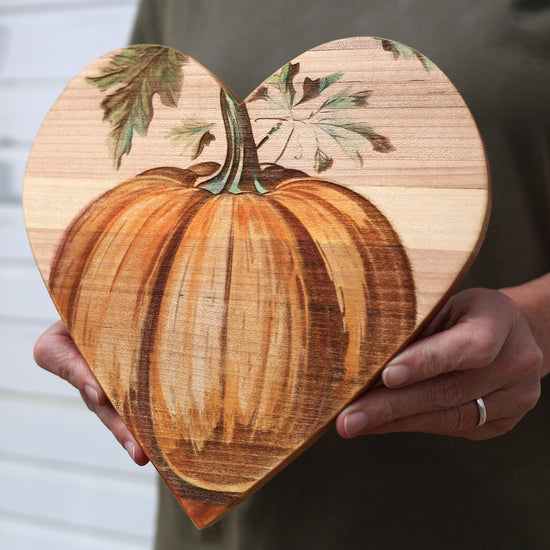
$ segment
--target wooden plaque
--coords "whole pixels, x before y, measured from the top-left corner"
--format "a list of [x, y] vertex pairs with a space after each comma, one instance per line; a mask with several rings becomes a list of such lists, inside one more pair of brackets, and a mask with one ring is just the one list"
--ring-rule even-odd
[[29, 238], [40, 270], [59, 313], [106, 394], [196, 525], [210, 525], [246, 498], [325, 432], [345, 406], [376, 382], [384, 365], [414, 338], [456, 286], [476, 255], [487, 224], [489, 196], [486, 158], [478, 130], [462, 98], [444, 74], [417, 50], [381, 38], [350, 38], [315, 47], [276, 71], [242, 102], [208, 70], [181, 52], [160, 46], [138, 45], [112, 52], [93, 62], [68, 85], [45, 119], [32, 149], [25, 178], [24, 209]]

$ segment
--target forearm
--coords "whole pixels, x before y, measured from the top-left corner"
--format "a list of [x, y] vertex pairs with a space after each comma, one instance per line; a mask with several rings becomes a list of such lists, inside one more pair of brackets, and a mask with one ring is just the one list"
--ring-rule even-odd
[[515, 301], [525, 317], [530, 327], [534, 337], [543, 354], [543, 362], [541, 368], [541, 378], [550, 372], [550, 272], [548, 274], [518, 286], [502, 289], [502, 292]]

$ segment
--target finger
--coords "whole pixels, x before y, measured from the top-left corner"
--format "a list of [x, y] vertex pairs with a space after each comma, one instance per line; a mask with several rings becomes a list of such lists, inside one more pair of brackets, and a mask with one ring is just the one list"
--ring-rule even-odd
[[[506, 370], [501, 366], [492, 365], [483, 369], [468, 371], [457, 371], [441, 375], [431, 379], [397, 389], [378, 387], [367, 392], [345, 409], [338, 417], [342, 433], [350, 436], [349, 425], [355, 425], [357, 429], [366, 429], [371, 430], [406, 417], [456, 408], [488, 395], [505, 395], [496, 411], [493, 418], [516, 417], [522, 416], [535, 405], [540, 395], [540, 379], [535, 376], [526, 376], [518, 377], [514, 370], [502, 377], [502, 372]], [[361, 412], [363, 416], [357, 414], [352, 421], [347, 418], [355, 412]], [[364, 426], [359, 426], [362, 418]], [[500, 389], [506, 392], [499, 394]]]
[[537, 399], [537, 393], [530, 387], [525, 387], [519, 391], [515, 388], [508, 388], [495, 391], [483, 397], [486, 413], [486, 422], [483, 426], [477, 427], [480, 420], [480, 411], [475, 399], [453, 407], [399, 417], [386, 422], [378, 423], [374, 420], [370, 421], [365, 409], [352, 409], [349, 416], [339, 417], [337, 421], [337, 429], [339, 434], [346, 438], [354, 437], [358, 435], [392, 433], [397, 432], [416, 432], [433, 433], [463, 437], [479, 440], [498, 436], [505, 433], [514, 427], [517, 423], [534, 405]]
[[[488, 420], [485, 424], [478, 426], [480, 415], [477, 404], [473, 401], [459, 407], [417, 415], [400, 419], [378, 427], [365, 433], [373, 435], [397, 432], [419, 432], [467, 438], [473, 440], [485, 440], [502, 435], [513, 429], [521, 418], [515, 417], [507, 417]], [[486, 407], [489, 400], [485, 399]]]
[[[480, 415], [477, 403], [473, 400], [469, 402], [456, 407], [442, 410], [429, 412], [396, 419], [384, 424], [366, 429], [363, 434], [378, 434], [400, 432], [418, 432], [457, 436], [464, 434], [468, 434], [475, 429], [479, 430], [487, 425], [477, 428], [480, 419]], [[489, 409], [489, 399], [486, 402], [486, 408]]]
[[145, 453], [112, 405], [109, 403], [95, 411], [98, 416], [106, 426], [113, 434], [117, 440], [125, 449], [136, 464], [141, 465], [147, 464], [149, 460]]
[[144, 451], [112, 405], [108, 400], [104, 405], [99, 405], [95, 400], [91, 400], [87, 394], [81, 391], [82, 398], [90, 410], [95, 413], [104, 424], [113, 434], [117, 440], [125, 449], [133, 460], [139, 465], [147, 465], [148, 459]]
[[[349, 416], [358, 411], [362, 412], [365, 417], [363, 421], [368, 422], [369, 431], [374, 428], [403, 418], [430, 412], [445, 410], [463, 405], [491, 392], [494, 388], [490, 386], [491, 377], [486, 371], [491, 369], [484, 369], [479, 371], [457, 371], [408, 386], [397, 389], [391, 389], [380, 387], [367, 392], [343, 411], [340, 416], [344, 418], [345, 426], [344, 430], [349, 436]], [[356, 416], [355, 424], [359, 424], [360, 416]]]
[[[497, 292], [489, 291], [476, 291], [476, 300], [461, 299], [452, 314], [446, 311], [447, 318], [437, 320], [443, 325], [440, 332], [435, 332], [411, 345], [389, 363], [382, 373], [382, 381], [388, 387], [397, 388], [431, 378], [443, 373], [457, 370], [478, 369], [491, 364], [498, 356], [515, 324], [515, 319], [520, 314], [513, 302]], [[453, 301], [449, 308], [453, 310]], [[431, 326], [429, 333], [433, 331]]]

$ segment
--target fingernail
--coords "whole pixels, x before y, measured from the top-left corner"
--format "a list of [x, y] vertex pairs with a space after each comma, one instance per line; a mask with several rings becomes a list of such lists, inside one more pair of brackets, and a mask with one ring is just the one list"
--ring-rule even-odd
[[135, 446], [132, 441], [127, 441], [124, 443], [124, 447], [125, 449], [133, 460], [135, 461]]
[[382, 380], [385, 386], [390, 387], [397, 387], [402, 385], [408, 382], [411, 378], [411, 373], [410, 369], [406, 365], [400, 364], [395, 365], [387, 366], [382, 373]]
[[86, 395], [95, 405], [99, 405], [99, 398], [97, 390], [92, 386], [88, 384], [87, 383], [84, 387], [84, 391]]
[[360, 411], [355, 411], [347, 415], [344, 420], [344, 431], [348, 437], [352, 437], [358, 434], [365, 429], [368, 423], [368, 417], [364, 412]]

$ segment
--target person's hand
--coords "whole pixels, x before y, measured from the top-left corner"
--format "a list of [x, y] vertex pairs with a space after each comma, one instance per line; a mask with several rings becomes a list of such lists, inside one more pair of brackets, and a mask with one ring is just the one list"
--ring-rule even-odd
[[[533, 337], [529, 326], [516, 304], [501, 292], [483, 289], [473, 289], [454, 295], [426, 329], [419, 340], [406, 348], [386, 366], [382, 374], [383, 385], [369, 390], [339, 414], [336, 423], [337, 432], [342, 436], [348, 438], [363, 434], [377, 434], [393, 432], [420, 432], [459, 436], [475, 440], [487, 439], [506, 433], [537, 403], [540, 393], [542, 354]], [[483, 426], [476, 427], [480, 419], [480, 412], [476, 402], [477, 398], [483, 398], [488, 418]]]
[[34, 349], [34, 358], [39, 366], [66, 380], [79, 390], [82, 398], [90, 410], [94, 412], [103, 422], [138, 465], [144, 465], [149, 461], [141, 448], [109, 401], [73, 342], [64, 324], [60, 320], [45, 331], [36, 342]]

